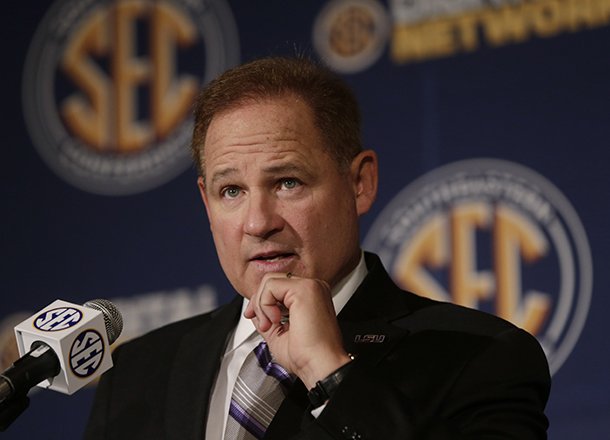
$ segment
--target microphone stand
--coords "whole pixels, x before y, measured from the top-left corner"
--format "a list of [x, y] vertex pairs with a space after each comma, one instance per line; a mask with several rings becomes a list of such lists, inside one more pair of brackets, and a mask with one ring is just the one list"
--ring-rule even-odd
[[30, 400], [26, 395], [33, 385], [60, 373], [60, 365], [56, 355], [48, 345], [40, 341], [35, 341], [32, 345], [29, 353], [19, 359], [0, 376], [0, 432], [6, 430], [11, 424], [29, 405]]
[[27, 396], [27, 393], [23, 393], [14, 395], [10, 398], [0, 403], [0, 432], [5, 431], [21, 414], [24, 410], [28, 408], [30, 400]]

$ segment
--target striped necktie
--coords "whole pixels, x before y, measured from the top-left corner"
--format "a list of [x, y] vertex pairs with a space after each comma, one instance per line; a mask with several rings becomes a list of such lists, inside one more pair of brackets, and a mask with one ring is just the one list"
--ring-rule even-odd
[[224, 440], [243, 440], [262, 439], [277, 410], [285, 397], [294, 379], [283, 367], [273, 362], [267, 344], [263, 341], [247, 356], [240, 370], [232, 394]]

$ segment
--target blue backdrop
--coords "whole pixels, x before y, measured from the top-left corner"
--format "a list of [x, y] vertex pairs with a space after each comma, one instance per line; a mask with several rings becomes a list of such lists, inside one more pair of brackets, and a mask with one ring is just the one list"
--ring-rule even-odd
[[[228, 0], [34, 0], [4, 5], [0, 42], [5, 62], [2, 77], [2, 273], [3, 305], [0, 311], [0, 365], [4, 370], [14, 358], [12, 326], [57, 298], [77, 303], [101, 296], [117, 303], [127, 324], [122, 341], [168, 322], [214, 308], [234, 295], [219, 266], [187, 153], [191, 102], [197, 88], [230, 66], [259, 56], [300, 53], [323, 59], [353, 87], [362, 105], [365, 144], [379, 153], [381, 170], [379, 199], [361, 223], [365, 247], [380, 253], [398, 283], [421, 293], [482, 308], [512, 320], [534, 333], [545, 349], [555, 376], [548, 408], [551, 439], [610, 439], [610, 352], [608, 340], [610, 233], [610, 179], [608, 171], [610, 128], [610, 2], [606, 0], [388, 1], [360, 0], [299, 2]], [[92, 387], [69, 397], [43, 390], [31, 393], [31, 408], [4, 434], [4, 438], [81, 438], [93, 395]]]

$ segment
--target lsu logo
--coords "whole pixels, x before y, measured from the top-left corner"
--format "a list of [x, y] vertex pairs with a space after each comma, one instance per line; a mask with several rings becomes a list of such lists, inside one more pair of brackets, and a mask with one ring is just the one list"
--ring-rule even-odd
[[64, 330], [78, 323], [82, 318], [82, 312], [73, 308], [58, 308], [41, 313], [35, 320], [33, 326], [42, 331], [57, 331]]
[[69, 354], [71, 371], [78, 377], [87, 377], [93, 374], [100, 365], [104, 355], [104, 343], [101, 335], [96, 330], [86, 330], [77, 336], [72, 346]]
[[131, 194], [147, 190], [166, 182], [183, 171], [190, 162], [188, 147], [192, 129], [191, 108], [199, 87], [240, 60], [237, 33], [231, 12], [224, 0], [56, 0], [38, 27], [27, 56], [23, 81], [23, 103], [28, 130], [42, 158], [62, 178], [83, 190], [106, 195]]
[[355, 335], [354, 340], [355, 343], [383, 343], [385, 340], [386, 335], [368, 334], [364, 335]]
[[556, 372], [570, 354], [585, 323], [590, 303], [592, 287], [592, 266], [590, 249], [584, 229], [573, 207], [554, 185], [533, 171], [517, 164], [500, 160], [475, 159], [454, 163], [435, 170], [420, 178], [400, 192], [375, 221], [365, 240], [364, 247], [379, 254], [395, 280], [401, 287], [425, 296], [491, 312], [536, 335], [546, 353], [552, 373]]

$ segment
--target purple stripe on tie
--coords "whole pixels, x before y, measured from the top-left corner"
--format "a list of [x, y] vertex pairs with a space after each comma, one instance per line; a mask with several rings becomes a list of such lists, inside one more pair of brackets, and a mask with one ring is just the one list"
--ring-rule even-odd
[[262, 439], [265, 433], [266, 429], [255, 419], [248, 414], [245, 409], [241, 407], [238, 403], [231, 399], [229, 414], [232, 417], [249, 432], [258, 439]]
[[294, 381], [294, 377], [289, 374], [282, 366], [272, 361], [272, 358], [266, 342], [261, 342], [254, 350], [260, 366], [266, 374], [277, 379], [284, 387], [289, 388]]

